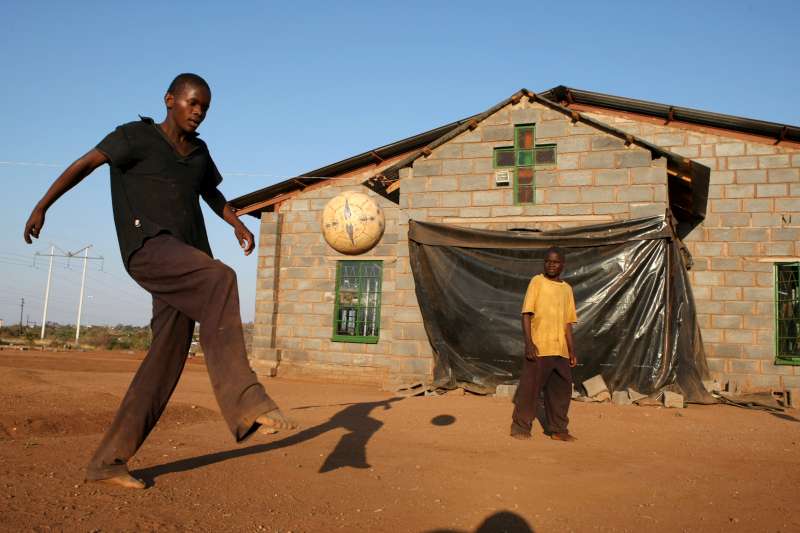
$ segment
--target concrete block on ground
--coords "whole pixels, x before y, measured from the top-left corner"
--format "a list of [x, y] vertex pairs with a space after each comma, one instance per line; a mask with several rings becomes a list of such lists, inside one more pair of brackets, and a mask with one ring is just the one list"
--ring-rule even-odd
[[[587, 396], [591, 397], [595, 397], [601, 393], [604, 392], [608, 393], [608, 388], [601, 374], [585, 380], [582, 384], [586, 390]], [[610, 392], [609, 395], [610, 398]]]
[[504, 397], [513, 398], [517, 388], [517, 385], [513, 385], [501, 384], [496, 387], [495, 396], [500, 397]]
[[631, 388], [628, 388], [627, 391], [629, 397], [631, 401], [631, 402], [635, 402], [639, 400], [643, 399], [647, 397], [647, 395], [639, 393], [639, 392]]
[[795, 409], [800, 409], [800, 388], [791, 388], [785, 390], [784, 394], [785, 400], [786, 398], [785, 405], [788, 407]]
[[611, 400], [611, 395], [609, 391], [605, 390], [592, 397], [592, 399], [598, 402], [605, 402]]
[[637, 399], [634, 403], [639, 406], [656, 406], [660, 407], [662, 404], [662, 392], [656, 392], [652, 394], [643, 398]]
[[722, 392], [726, 392], [730, 394], [738, 394], [741, 392], [741, 388], [739, 382], [735, 380], [731, 379], [731, 380], [727, 381], [722, 389]]
[[684, 399], [683, 395], [676, 393], [668, 391], [664, 391], [663, 396], [663, 402], [665, 407], [670, 408], [684, 408]]
[[612, 402], [617, 405], [631, 405], [632, 401], [626, 389], [622, 391], [614, 391], [612, 394]]

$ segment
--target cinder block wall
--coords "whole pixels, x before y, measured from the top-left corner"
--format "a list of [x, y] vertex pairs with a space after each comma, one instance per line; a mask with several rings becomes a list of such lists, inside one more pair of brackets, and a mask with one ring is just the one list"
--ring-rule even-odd
[[[382, 309], [381, 340], [376, 346], [331, 342], [337, 253], [326, 245], [320, 231], [321, 212], [327, 200], [344, 190], [366, 190], [357, 184], [367, 176], [368, 170], [349, 181], [338, 180], [308, 191], [283, 204], [279, 214], [264, 213], [261, 224], [254, 364], [272, 366], [279, 352], [284, 370], [366, 381], [405, 381], [431, 376], [432, 356], [415, 295], [413, 277], [408, 259], [408, 219], [415, 219], [485, 228], [534, 227], [548, 229], [663, 213], [667, 206], [666, 162], [650, 159], [650, 153], [581, 123], [574, 124], [560, 113], [524, 99], [516, 105], [508, 105], [470, 131], [466, 131], [401, 172], [401, 202], [399, 206], [377, 197], [387, 215], [387, 231], [381, 244], [367, 255], [385, 257]], [[686, 239], [696, 263], [691, 275], [710, 368], [715, 377], [752, 389], [800, 386], [800, 368], [774, 365], [773, 261], [799, 256], [800, 214], [800, 150], [755, 139], [745, 139], [720, 132], [702, 132], [654, 123], [646, 119], [591, 112], [591, 116], [712, 168], [712, 182], [707, 220]], [[493, 148], [513, 145], [513, 126], [524, 123], [536, 123], [536, 144], [557, 144], [557, 166], [536, 171], [536, 204], [514, 205], [512, 187], [496, 187], [493, 178]]]
[[[359, 184], [366, 177], [360, 175], [346, 180], [336, 180], [319, 187], [314, 187], [283, 203], [278, 213], [263, 213], [261, 217], [254, 343], [251, 359], [255, 369], [264, 373], [277, 366], [281, 375], [306, 375], [350, 382], [383, 383], [389, 381], [403, 382], [430, 375], [430, 357], [420, 358], [418, 350], [410, 349], [406, 336], [413, 335], [419, 336], [419, 332], [395, 325], [398, 227], [399, 209], [397, 205], [373, 193]], [[332, 342], [336, 271], [337, 261], [355, 258], [338, 253], [327, 245], [321, 233], [322, 211], [329, 200], [344, 191], [357, 191], [365, 193], [376, 199], [383, 209], [386, 219], [385, 233], [377, 246], [358, 259], [383, 259], [380, 341], [376, 344]]]
[[712, 168], [707, 219], [686, 240], [695, 262], [691, 277], [710, 369], [717, 379], [735, 382], [745, 389], [762, 390], [800, 387], [800, 367], [775, 365], [774, 330], [774, 262], [796, 260], [800, 253], [800, 149], [774, 144], [774, 140], [736, 135], [725, 131], [655, 123], [634, 117], [592, 111], [591, 116]]
[[[562, 114], [538, 104], [524, 100], [515, 105], [508, 105], [470, 131], [466, 131], [401, 172], [401, 208], [398, 232], [395, 325], [415, 339], [405, 339], [408, 350], [416, 350], [420, 357], [432, 357], [431, 348], [424, 335], [424, 328], [414, 290], [414, 282], [408, 259], [408, 219], [441, 222], [471, 227], [503, 230], [518, 227], [546, 229], [588, 224], [664, 213], [667, 207], [666, 160], [652, 160], [649, 152], [635, 146], [625, 147], [623, 141], [581, 123], [574, 124]], [[532, 205], [514, 205], [513, 187], [499, 187], [494, 184], [493, 148], [513, 145], [514, 124], [536, 123], [535, 143], [557, 145], [557, 163], [555, 167], [535, 170], [536, 203]]]
[[[482, 122], [474, 130], [465, 132], [414, 163], [413, 172], [401, 184], [401, 206], [407, 219], [453, 222], [473, 227], [502, 228], [518, 226], [520, 221], [526, 221], [542, 229], [637, 217], [664, 213], [667, 207], [666, 160], [652, 161], [649, 152], [633, 145], [625, 148], [624, 141], [579, 122], [574, 124], [561, 113], [524, 99], [515, 105], [510, 104]], [[535, 144], [557, 144], [557, 166], [535, 170], [536, 200], [535, 205], [514, 205], [512, 187], [499, 187], [494, 185], [493, 148], [513, 145], [514, 124], [536, 123]]]

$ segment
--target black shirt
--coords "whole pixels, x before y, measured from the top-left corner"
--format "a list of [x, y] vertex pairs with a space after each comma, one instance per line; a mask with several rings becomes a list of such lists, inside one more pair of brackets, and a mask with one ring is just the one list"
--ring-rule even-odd
[[217, 188], [222, 179], [203, 141], [195, 137], [195, 148], [186, 156], [179, 154], [159, 125], [149, 118], [143, 117], [138, 121], [119, 126], [99, 143], [96, 148], [110, 159], [111, 193], [115, 224], [121, 253], [126, 269], [134, 252], [140, 248], [146, 239], [161, 233], [168, 233], [211, 256], [211, 252], [199, 200], [200, 195], [221, 216], [225, 200]]

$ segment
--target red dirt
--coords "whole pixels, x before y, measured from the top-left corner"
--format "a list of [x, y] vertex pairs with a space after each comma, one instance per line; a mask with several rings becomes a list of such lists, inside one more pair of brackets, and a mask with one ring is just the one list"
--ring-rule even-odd
[[130, 465], [134, 473], [153, 484], [147, 491], [134, 491], [83, 483], [83, 468], [115, 410], [140, 357], [132, 354], [96, 353], [0, 352], [0, 530], [7, 531], [435, 531], [798, 531], [800, 523], [796, 510], [800, 467], [800, 412], [790, 410], [780, 416], [725, 406], [692, 406], [683, 410], [574, 403], [571, 407], [571, 428], [580, 441], [571, 444], [551, 441], [538, 432], [531, 442], [508, 438], [511, 405], [507, 399], [452, 395], [398, 399], [375, 388], [274, 379], [265, 381], [269, 391], [304, 430], [267, 436], [259, 433], [242, 445], [235, 445], [218, 413], [201, 359], [192, 359], [161, 422]]

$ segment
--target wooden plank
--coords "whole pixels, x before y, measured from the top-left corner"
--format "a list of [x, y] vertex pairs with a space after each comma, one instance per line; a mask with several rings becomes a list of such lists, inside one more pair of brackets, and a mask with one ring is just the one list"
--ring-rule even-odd
[[285, 193], [287, 194], [280, 195], [258, 203], [252, 204], [244, 208], [237, 210], [235, 214], [239, 216], [263, 209], [282, 202], [297, 195], [297, 193]]
[[465, 223], [500, 223], [519, 222], [523, 223], [536, 222], [609, 222], [614, 220], [610, 215], [588, 215], [572, 216], [566, 215], [562, 216], [554, 215], [542, 215], [540, 216], [518, 216], [496, 217], [477, 217], [473, 218], [465, 217], [447, 217], [443, 219], [443, 223], [450, 223], [454, 224]]
[[392, 263], [396, 262], [398, 258], [395, 256], [371, 256], [363, 255], [353, 256], [347, 255], [342, 254], [342, 255], [329, 256], [325, 256], [325, 261], [341, 261], [345, 260], [350, 261], [369, 261], [380, 260], [386, 263]]

